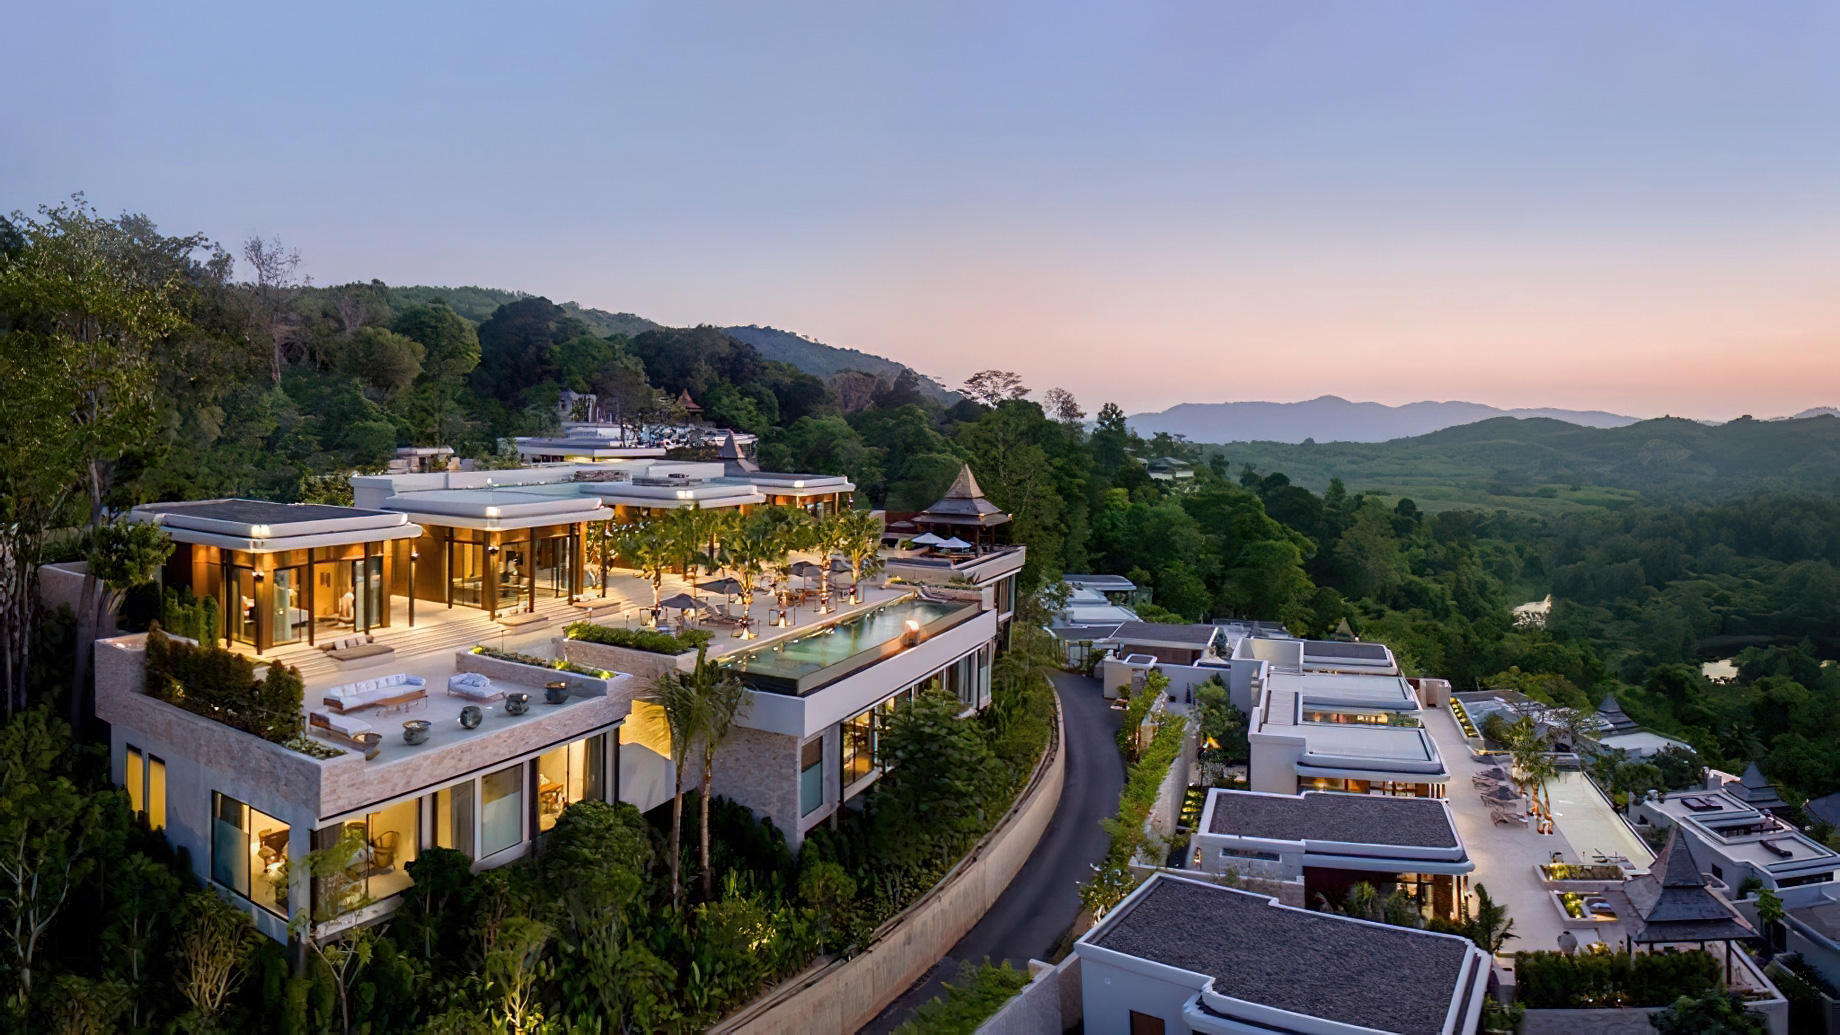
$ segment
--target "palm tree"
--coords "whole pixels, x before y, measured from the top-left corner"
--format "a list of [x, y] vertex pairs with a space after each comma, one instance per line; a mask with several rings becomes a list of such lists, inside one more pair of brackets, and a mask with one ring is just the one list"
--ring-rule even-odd
[[704, 727], [704, 694], [699, 684], [704, 674], [704, 648], [700, 647], [696, 669], [688, 674], [672, 668], [658, 676], [652, 689], [640, 699], [658, 709], [654, 721], [662, 721], [668, 735], [674, 771], [670, 849], [671, 899], [675, 906], [681, 899], [681, 845], [683, 776], [693, 740]]
[[710, 856], [710, 799], [714, 762], [718, 750], [729, 734], [735, 720], [745, 712], [751, 700], [738, 677], [730, 670], [720, 670], [714, 665], [706, 663], [704, 656], [705, 647], [699, 647], [698, 661], [693, 677], [699, 692], [702, 747], [702, 769], [699, 787], [700, 831], [699, 860], [703, 893], [706, 901], [713, 897], [713, 883]]
[[610, 545], [614, 552], [632, 564], [651, 584], [654, 591], [654, 602], [652, 610], [654, 617], [659, 613], [662, 581], [672, 559], [671, 549], [656, 522], [625, 526], [613, 532], [610, 537]]
[[1557, 777], [1557, 767], [1549, 752], [1546, 733], [1533, 719], [1531, 715], [1524, 714], [1509, 728], [1509, 748], [1518, 783], [1528, 791], [1534, 811], [1550, 821], [1550, 801], [1541, 801], [1548, 783]]
[[717, 518], [713, 512], [693, 507], [671, 511], [662, 521], [662, 533], [668, 544], [672, 559], [686, 578], [692, 578], [694, 569], [709, 566], [710, 560], [707, 545], [712, 538]]
[[853, 571], [853, 584], [851, 588], [851, 603], [861, 602], [861, 581], [872, 574], [882, 566], [880, 551], [883, 532], [882, 522], [869, 511], [851, 510], [840, 514], [838, 520], [843, 529], [842, 551], [851, 563]]
[[1492, 955], [1499, 953], [1506, 941], [1517, 937], [1513, 932], [1513, 921], [1506, 908], [1492, 899], [1482, 884], [1476, 884], [1478, 904], [1475, 916], [1466, 922], [1467, 932], [1476, 945]]

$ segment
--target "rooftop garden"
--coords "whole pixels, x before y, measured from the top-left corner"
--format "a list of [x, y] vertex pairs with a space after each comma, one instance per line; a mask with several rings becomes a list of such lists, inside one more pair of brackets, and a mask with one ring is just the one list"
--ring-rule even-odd
[[600, 625], [587, 621], [577, 621], [565, 627], [565, 636], [569, 639], [665, 655], [677, 655], [692, 652], [709, 643], [713, 636], [706, 630], [693, 629], [677, 634], [648, 630], [638, 630]]
[[256, 679], [256, 663], [244, 655], [219, 647], [194, 644], [168, 636], [155, 622], [149, 630], [146, 643], [146, 694], [158, 699], [277, 744], [321, 758], [326, 748], [308, 750], [301, 745], [309, 743], [302, 734], [304, 683], [297, 668], [270, 664], [263, 679]]
[[615, 674], [609, 671], [575, 663], [562, 659], [554, 659], [513, 651], [503, 650], [482, 645], [476, 645], [470, 649], [469, 653], [498, 660], [572, 673], [602, 679], [610, 678]]

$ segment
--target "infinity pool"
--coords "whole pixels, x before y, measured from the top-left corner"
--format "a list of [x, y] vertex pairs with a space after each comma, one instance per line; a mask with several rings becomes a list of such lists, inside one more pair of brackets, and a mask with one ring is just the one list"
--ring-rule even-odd
[[920, 629], [957, 612], [976, 609], [975, 603], [939, 602], [910, 598], [896, 601], [838, 623], [813, 629], [796, 637], [746, 652], [730, 655], [725, 663], [759, 688], [801, 692], [813, 688], [804, 684], [806, 678], [858, 656], [888, 649], [907, 631], [910, 620]]

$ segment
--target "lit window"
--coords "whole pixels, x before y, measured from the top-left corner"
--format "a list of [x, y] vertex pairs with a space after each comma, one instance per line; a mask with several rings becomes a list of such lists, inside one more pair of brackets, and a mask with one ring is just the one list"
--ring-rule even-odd
[[132, 811], [146, 817], [150, 830], [161, 830], [165, 829], [167, 808], [165, 766], [163, 760], [145, 753], [130, 744], [126, 749], [124, 780]]

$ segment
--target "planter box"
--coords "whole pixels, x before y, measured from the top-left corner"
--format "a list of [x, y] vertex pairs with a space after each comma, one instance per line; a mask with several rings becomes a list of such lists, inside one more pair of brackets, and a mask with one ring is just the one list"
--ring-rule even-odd
[[[1595, 927], [1607, 924], [1628, 921], [1631, 917], [1615, 916], [1606, 917], [1588, 914], [1582, 917], [1573, 917], [1566, 909], [1562, 899], [1562, 891], [1549, 891], [1548, 896], [1565, 926], [1569, 928]], [[1580, 893], [1582, 898], [1584, 893]]]
[[[1563, 892], [1568, 891], [1581, 894], [1601, 892], [1620, 889], [1626, 877], [1621, 868], [1613, 865], [1603, 865], [1606, 875], [1601, 877], [1555, 879], [1549, 876], [1547, 864], [1536, 864], [1536, 874], [1543, 886], [1550, 890]], [[1615, 876], [1608, 875], [1608, 871], [1615, 871]], [[1578, 866], [1571, 866], [1572, 870], [1583, 868]]]
[[657, 677], [667, 671], [692, 672], [694, 668], [697, 654], [694, 650], [678, 655], [667, 655], [588, 641], [557, 637], [552, 640], [554, 654], [575, 663], [608, 671], [630, 673], [648, 688]]
[[[485, 675], [494, 682], [519, 685], [530, 688], [536, 697], [542, 694], [545, 684], [554, 681], [565, 681], [574, 695], [599, 697], [606, 696], [612, 680], [589, 676], [548, 667], [524, 664], [461, 651], [456, 654], [456, 672], [473, 672]], [[430, 690], [437, 693], [444, 692], [444, 685]]]

